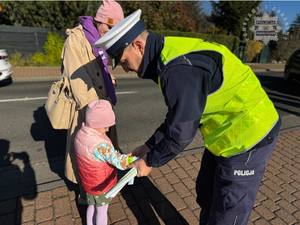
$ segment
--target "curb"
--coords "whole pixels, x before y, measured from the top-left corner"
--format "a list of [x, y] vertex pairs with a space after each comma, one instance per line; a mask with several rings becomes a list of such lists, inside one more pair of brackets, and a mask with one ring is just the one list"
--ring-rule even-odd
[[[26, 67], [14, 67], [12, 68], [13, 72], [12, 77], [13, 81], [17, 82], [36, 81], [52, 81], [59, 80], [61, 75], [60, 68], [61, 67], [33, 67], [30, 66]], [[128, 73], [125, 73], [121, 67], [117, 67], [115, 70], [111, 70], [111, 68], [110, 67], [110, 72], [119, 79], [133, 79], [138, 78], [136, 74], [132, 72]]]
[[[52, 81], [56, 81], [60, 79], [60, 76], [48, 76], [30, 77], [31, 76], [26, 77], [22, 77], [12, 76], [13, 83], [14, 82], [35, 82]], [[115, 75], [117, 79], [117, 80], [122, 79], [138, 79], [137, 75], [133, 74], [127, 75], [121, 74], [123, 75]]]
[[[24, 82], [31, 81], [29, 82], [42, 81], [54, 81], [59, 79], [60, 77], [60, 67], [13, 67], [13, 73], [12, 77], [13, 81], [18, 82]], [[284, 65], [282, 64], [248, 64], [252, 69], [255, 72], [283, 72], [284, 70]], [[119, 66], [115, 69], [113, 70], [112, 71], [110, 67], [110, 72], [118, 79], [136, 79], [139, 77], [133, 72], [125, 73], [122, 68]]]

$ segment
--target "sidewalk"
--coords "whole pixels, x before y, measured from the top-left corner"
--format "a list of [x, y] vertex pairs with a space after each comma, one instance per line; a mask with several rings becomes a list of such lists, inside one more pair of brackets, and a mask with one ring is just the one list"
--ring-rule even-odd
[[[57, 80], [60, 78], [61, 72], [60, 73], [61, 68], [59, 67], [46, 67], [48, 66], [42, 67], [33, 67], [27, 66], [29, 67], [13, 67], [13, 73], [12, 77], [14, 81], [34, 81], [53, 80]], [[130, 78], [137, 78], [137, 77], [136, 73], [131, 72], [127, 73], [123, 71], [123, 69], [119, 66], [118, 66], [113, 70], [110, 69], [111, 73], [117, 76], [117, 79]]]
[[252, 71], [259, 72], [283, 72], [284, 70], [285, 64], [280, 63], [274, 64], [270, 63], [266, 64], [258, 63], [248, 63], [248, 65], [254, 70]]
[[[109, 224], [118, 225], [133, 225], [137, 224], [148, 225], [157, 225], [161, 224], [176, 225], [186, 224], [193, 225], [198, 225], [198, 221], [200, 210], [195, 200], [195, 180], [200, 166], [202, 153], [183, 155], [171, 161], [163, 167], [154, 169], [149, 178], [137, 178], [134, 186], [128, 186], [121, 191], [113, 201], [109, 208]], [[249, 224], [254, 225], [270, 224], [277, 225], [294, 225], [299, 224], [300, 217], [300, 127], [282, 132], [281, 131], [276, 148], [269, 162], [250, 220]], [[77, 207], [75, 199], [76, 199], [74, 191], [69, 191], [66, 185], [49, 191], [41, 192], [35, 197], [26, 196], [10, 199], [0, 202], [0, 225], [24, 224], [28, 225], [39, 224], [48, 225], [52, 224], [65, 225], [82, 224], [80, 214], [84, 212], [81, 207]]]
[[[59, 79], [60, 73], [60, 67], [13, 67], [13, 73], [12, 77], [14, 81], [25, 81], [30, 80], [34, 81], [47, 80], [55, 80]], [[277, 72], [283, 72], [284, 70], [284, 64], [266, 64], [252, 63], [247, 64], [255, 71], [253, 72], [270, 72], [268, 71]], [[130, 78], [137, 78], [136, 74], [132, 72], [126, 73], [123, 70], [120, 66], [117, 66], [111, 73], [117, 76], [117, 79]]]

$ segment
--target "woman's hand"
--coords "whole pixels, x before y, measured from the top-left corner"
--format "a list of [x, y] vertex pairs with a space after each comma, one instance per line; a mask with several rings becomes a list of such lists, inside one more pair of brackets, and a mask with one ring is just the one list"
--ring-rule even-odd
[[116, 86], [117, 88], [117, 79], [113, 78], [112, 77], [112, 82], [115, 88]]

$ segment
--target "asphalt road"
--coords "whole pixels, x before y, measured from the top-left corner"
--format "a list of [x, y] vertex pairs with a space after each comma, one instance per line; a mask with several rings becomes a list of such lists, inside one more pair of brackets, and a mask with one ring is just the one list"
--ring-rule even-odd
[[[4, 168], [9, 168], [6, 166], [16, 165], [20, 167], [24, 164], [24, 154], [29, 157], [28, 159], [36, 174], [36, 179], [38, 184], [50, 183], [54, 180], [59, 181], [62, 176], [63, 166], [63, 160], [65, 152], [65, 131], [61, 131], [53, 130], [48, 120], [43, 107], [46, 100], [47, 93], [52, 81], [44, 81], [42, 82], [17, 82], [8, 86], [0, 87], [0, 119], [1, 123], [0, 130], [0, 179], [8, 174], [3, 173]], [[153, 82], [139, 79], [120, 79], [117, 89], [118, 103], [115, 109], [117, 120], [117, 125], [120, 145], [123, 151], [128, 152], [139, 145], [144, 143], [161, 123], [163, 121], [166, 110], [160, 91]], [[285, 121], [283, 128], [300, 125], [300, 91], [299, 84], [291, 84], [283, 81], [281, 73], [269, 73], [259, 73], [259, 78], [271, 98]], [[197, 150], [202, 144], [199, 134], [195, 140], [188, 148], [190, 150]], [[16, 152], [15, 157], [5, 157], [7, 152]]]
[[[0, 138], [10, 142], [9, 151], [14, 152], [20, 152], [25, 151], [30, 153], [31, 158], [31, 162], [36, 162], [43, 161], [47, 158], [52, 158], [59, 157], [64, 155], [65, 138], [65, 131], [58, 131], [51, 128], [43, 107], [46, 100], [47, 93], [52, 81], [44, 81], [42, 82], [17, 82], [5, 87], [0, 87], [0, 112], [1, 124], [0, 131], [1, 135]], [[117, 119], [117, 125], [120, 145], [126, 152], [142, 143], [153, 133], [155, 129], [163, 121], [166, 110], [160, 91], [154, 83], [150, 81], [138, 79], [121, 79], [117, 88], [118, 103], [115, 108]], [[292, 84], [285, 82], [282, 78], [282, 73], [269, 73], [259, 73], [259, 77], [264, 87], [282, 116], [293, 115], [300, 116], [300, 91], [299, 84], [294, 83]]]
[[[53, 130], [48, 120], [43, 107], [51, 82], [22, 82], [14, 83], [9, 86], [0, 88], [0, 110], [1, 126], [0, 128], [1, 138], [10, 142], [10, 151], [17, 152], [27, 151], [30, 154], [31, 162], [43, 161], [47, 158], [57, 157], [64, 155], [65, 135], [65, 131], [61, 131]], [[164, 118], [165, 108], [160, 92], [152, 82], [135, 79], [125, 79], [120, 81], [117, 89], [118, 103], [115, 108], [117, 120], [117, 126], [119, 135], [119, 139], [121, 146], [132, 146], [140, 143], [151, 135], [151, 134]]]
[[260, 80], [264, 88], [267, 92], [270, 98], [271, 98], [280, 114], [284, 116], [291, 114], [298, 116], [300, 116], [300, 83], [292, 82], [288, 82], [283, 79], [283, 73], [279, 72], [264, 72], [260, 73], [257, 73]]

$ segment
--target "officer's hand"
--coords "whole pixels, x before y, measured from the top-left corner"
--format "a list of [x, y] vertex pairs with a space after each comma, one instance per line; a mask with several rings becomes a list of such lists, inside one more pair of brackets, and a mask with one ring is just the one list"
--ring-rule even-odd
[[144, 157], [147, 152], [150, 152], [150, 149], [147, 147], [149, 146], [143, 145], [136, 148], [136, 149], [131, 152], [133, 156], [139, 157], [140, 158]]
[[133, 163], [134, 167], [138, 168], [137, 169], [137, 173], [138, 173], [137, 175], [138, 177], [147, 176], [149, 175], [152, 169], [152, 167], [148, 167], [146, 163], [144, 158], [142, 158], [138, 160]]

